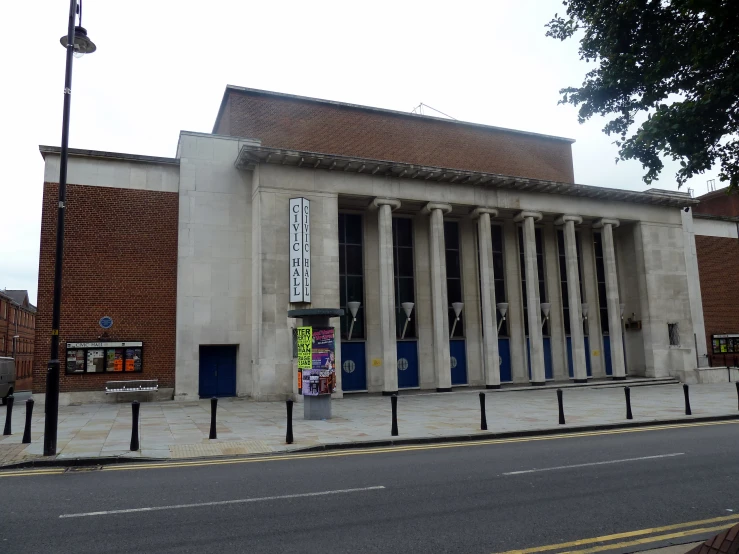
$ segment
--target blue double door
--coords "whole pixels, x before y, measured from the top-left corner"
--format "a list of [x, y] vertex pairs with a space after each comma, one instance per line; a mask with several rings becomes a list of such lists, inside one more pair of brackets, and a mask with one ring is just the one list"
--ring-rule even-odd
[[367, 390], [366, 365], [366, 355], [365, 342], [341, 342], [342, 384], [342, 390], [346, 392], [361, 391]]
[[237, 347], [233, 345], [220, 345], [218, 346], [200, 346], [199, 379], [199, 396], [203, 398], [236, 396], [236, 369]]

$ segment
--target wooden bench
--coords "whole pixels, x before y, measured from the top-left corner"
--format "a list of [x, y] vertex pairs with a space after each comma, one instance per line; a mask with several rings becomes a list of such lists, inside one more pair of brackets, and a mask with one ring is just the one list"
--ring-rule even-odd
[[158, 392], [158, 379], [149, 379], [147, 380], [137, 380], [115, 381], [106, 381], [105, 394], [123, 393]]

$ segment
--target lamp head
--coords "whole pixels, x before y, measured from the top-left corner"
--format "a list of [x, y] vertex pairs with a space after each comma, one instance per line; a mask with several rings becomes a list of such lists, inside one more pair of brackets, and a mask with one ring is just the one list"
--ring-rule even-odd
[[[79, 58], [86, 54], [94, 53], [96, 49], [96, 45], [88, 38], [86, 29], [80, 26], [76, 26], [74, 34], [74, 56]], [[68, 34], [60, 38], [60, 42], [66, 49], [68, 45]]]
[[361, 304], [357, 301], [349, 301], [351, 302], [347, 302], [347, 306], [353, 318], [356, 318], [356, 315]]
[[414, 307], [414, 303], [412, 302], [405, 302], [401, 303], [401, 305], [405, 313], [407, 318], [410, 318], [410, 316]]
[[581, 304], [582, 316], [585, 319], [587, 319], [588, 315], [589, 307], [587, 302], [584, 302]]
[[458, 318], [463, 308], [464, 304], [461, 302], [453, 302], [452, 305], [456, 317]]
[[551, 304], [547, 302], [543, 303], [541, 303], [540, 306], [542, 312], [545, 318], [548, 318], [550, 312], [551, 306]]
[[496, 304], [496, 306], [501, 315], [503, 319], [505, 319], [509, 304], [504, 302], [501, 302]]

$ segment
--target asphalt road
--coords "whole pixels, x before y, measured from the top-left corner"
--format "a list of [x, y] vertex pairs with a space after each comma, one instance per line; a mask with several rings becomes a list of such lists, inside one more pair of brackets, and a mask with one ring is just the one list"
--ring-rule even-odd
[[566, 438], [458, 446], [355, 453], [334, 453], [271, 457], [264, 461], [210, 465], [119, 468], [46, 475], [0, 476], [0, 552], [26, 553], [176, 552], [180, 553], [281, 552], [495, 552], [545, 545], [703, 519], [739, 515], [739, 423], [733, 423]]

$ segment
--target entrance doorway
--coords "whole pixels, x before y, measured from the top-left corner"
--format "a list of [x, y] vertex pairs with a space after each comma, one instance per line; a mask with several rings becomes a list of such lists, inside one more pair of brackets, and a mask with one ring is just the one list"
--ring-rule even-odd
[[217, 397], [225, 397], [236, 396], [236, 355], [237, 347], [232, 345], [206, 346], [200, 345], [199, 379], [199, 394], [200, 398]]

